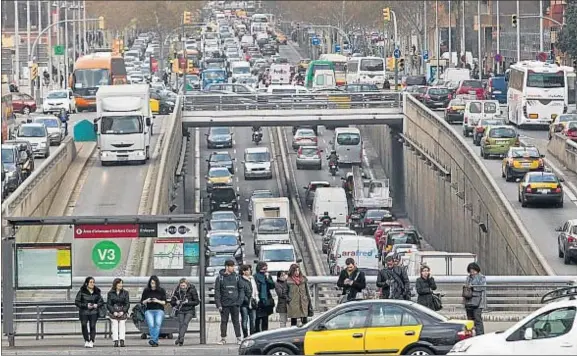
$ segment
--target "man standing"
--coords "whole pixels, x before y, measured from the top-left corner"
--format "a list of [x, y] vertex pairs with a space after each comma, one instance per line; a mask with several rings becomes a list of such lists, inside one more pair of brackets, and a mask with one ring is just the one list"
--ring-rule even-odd
[[241, 340], [241, 332], [239, 316], [240, 314], [240, 309], [244, 296], [243, 284], [239, 276], [235, 271], [235, 263], [231, 260], [227, 260], [224, 265], [224, 269], [220, 271], [215, 283], [215, 303], [220, 313], [221, 319], [220, 330], [221, 328], [221, 340], [218, 344], [225, 344], [227, 335], [227, 326], [229, 318], [231, 318], [237, 342], [240, 344]]
[[385, 299], [410, 300], [411, 295], [410, 284], [407, 271], [404, 267], [395, 263], [395, 259], [390, 255], [385, 258], [386, 268], [380, 271], [377, 280], [377, 287], [381, 288], [381, 298]]
[[341, 299], [339, 303], [342, 303], [358, 299], [362, 295], [362, 291], [366, 288], [366, 280], [364, 272], [359, 270], [356, 265], [354, 258], [347, 258], [345, 262], [346, 268], [341, 271], [337, 283], [337, 287], [342, 288], [342, 294]]

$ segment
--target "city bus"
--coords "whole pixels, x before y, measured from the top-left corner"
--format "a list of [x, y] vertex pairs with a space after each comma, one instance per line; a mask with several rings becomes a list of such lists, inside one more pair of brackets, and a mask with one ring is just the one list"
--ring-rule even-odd
[[96, 105], [96, 93], [99, 87], [105, 85], [114, 85], [127, 84], [127, 74], [123, 57], [113, 55], [112, 53], [103, 52], [89, 54], [78, 58], [75, 64], [73, 73], [70, 77], [70, 86], [75, 97], [77, 110], [82, 110], [95, 109]]
[[385, 59], [378, 57], [352, 57], [347, 63], [346, 80], [347, 84], [374, 84], [380, 88], [384, 88], [386, 76]]
[[15, 124], [15, 118], [14, 111], [12, 105], [12, 95], [10, 91], [8, 83], [2, 83], [1, 94], [1, 138], [3, 142], [10, 139], [10, 135], [14, 128]]
[[535, 61], [522, 61], [511, 66], [505, 75], [505, 79], [508, 83], [507, 101], [508, 121], [516, 125], [548, 126], [558, 116], [568, 112], [569, 104], [573, 105], [574, 99], [569, 100], [570, 92], [574, 91], [574, 85], [569, 83], [573, 81], [574, 69], [570, 67]]
[[307, 69], [305, 79], [305, 87], [312, 88], [313, 86], [315, 72], [318, 70], [330, 70], [335, 71], [335, 65], [332, 61], [324, 60], [314, 60], [309, 63]]
[[322, 54], [319, 59], [322, 60], [333, 62], [334, 66], [335, 77], [337, 86], [341, 86], [346, 84], [346, 73], [347, 57], [343, 55], [339, 54]]

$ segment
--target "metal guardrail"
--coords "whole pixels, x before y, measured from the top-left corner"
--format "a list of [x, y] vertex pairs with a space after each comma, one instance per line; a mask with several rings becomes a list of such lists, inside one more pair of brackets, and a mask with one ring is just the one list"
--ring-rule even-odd
[[184, 111], [216, 111], [239, 110], [298, 110], [376, 108], [401, 108], [402, 100], [401, 93], [392, 91], [378, 92], [340, 93], [325, 93], [319, 92], [290, 94], [276, 93], [249, 93], [245, 94], [231, 93], [226, 94], [220, 93], [201, 92], [184, 95], [183, 106]]

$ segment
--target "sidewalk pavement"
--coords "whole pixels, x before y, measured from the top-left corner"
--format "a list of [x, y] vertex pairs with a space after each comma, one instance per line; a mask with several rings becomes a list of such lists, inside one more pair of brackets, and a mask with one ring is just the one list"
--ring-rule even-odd
[[[15, 339], [16, 347], [8, 348], [7, 338], [3, 337], [2, 344], [2, 356], [9, 355], [35, 356], [66, 355], [133, 355], [147, 353], [152, 353], [146, 341], [141, 339], [139, 335], [127, 335], [126, 348], [113, 348], [112, 340], [97, 336], [94, 349], [85, 349], [81, 335], [61, 337], [47, 337], [42, 340], [36, 340], [32, 337], [23, 337]], [[222, 345], [217, 344], [220, 339], [220, 323], [207, 323], [207, 345], [199, 345], [199, 333], [191, 334], [191, 331], [199, 329], [198, 322], [192, 321], [189, 327], [189, 333], [185, 338], [185, 343], [183, 347], [176, 347], [173, 339], [160, 339], [160, 347], [154, 349], [154, 355], [233, 355], [238, 353], [238, 347], [232, 325], [229, 321], [226, 340], [228, 344]], [[514, 322], [485, 322], [485, 332], [494, 332], [500, 330], [504, 330], [514, 324]], [[137, 331], [132, 322], [127, 321], [127, 332]], [[80, 333], [80, 323], [75, 323], [74, 332]], [[52, 329], [58, 329], [60, 325], [54, 323], [48, 325]], [[271, 322], [270, 327], [274, 329], [278, 328], [278, 322]], [[102, 324], [98, 324], [99, 330], [103, 328]], [[68, 323], [66, 329], [72, 325]]]

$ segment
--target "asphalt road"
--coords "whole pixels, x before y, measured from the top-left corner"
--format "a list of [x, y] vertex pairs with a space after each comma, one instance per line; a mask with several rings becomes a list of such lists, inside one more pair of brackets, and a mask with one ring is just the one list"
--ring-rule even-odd
[[[103, 167], [96, 156], [92, 157], [87, 164], [87, 174], [75, 203], [72, 215], [82, 216], [91, 215], [103, 216], [110, 215], [128, 215], [137, 214], [143, 190], [144, 183], [148, 168], [152, 161], [144, 165], [134, 164]], [[116, 268], [107, 270], [97, 269], [93, 261], [93, 248], [101, 239], [73, 239], [73, 231], [71, 227], [65, 231], [64, 242], [73, 242], [73, 272], [75, 276], [84, 276], [93, 275], [102, 276], [123, 275], [131, 242], [131, 239], [122, 238], [112, 239], [118, 246], [121, 252], [120, 261]], [[151, 152], [153, 152], [158, 138], [164, 116], [157, 116], [154, 120], [155, 131], [151, 143]], [[92, 113], [78, 115], [96, 115]]]
[[[200, 162], [201, 166], [200, 170], [201, 190], [203, 204], [202, 209], [208, 215], [210, 214], [208, 194], [207, 194], [205, 177], [208, 170], [208, 164], [206, 161], [209, 157], [211, 152], [220, 151], [228, 151], [235, 160], [235, 173], [233, 183], [238, 194], [240, 194], [240, 208], [239, 210], [243, 228], [242, 238], [245, 245], [245, 255], [244, 259], [245, 263], [252, 265], [256, 257], [253, 246], [254, 242], [253, 236], [250, 228], [252, 223], [248, 221], [248, 200], [254, 190], [263, 189], [269, 189], [275, 196], [279, 196], [279, 191], [276, 178], [278, 173], [272, 164], [273, 175], [273, 179], [244, 180], [243, 171], [244, 167], [242, 163], [245, 149], [256, 146], [252, 141], [252, 132], [251, 128], [243, 127], [235, 127], [233, 130], [233, 149], [207, 149], [205, 134], [209, 129], [201, 129], [200, 139], [201, 138], [200, 146], [201, 152]], [[270, 130], [263, 128], [263, 139], [259, 146], [271, 149], [270, 142]]]
[[[562, 259], [558, 257], [557, 233], [555, 228], [564, 224], [565, 221], [573, 219], [577, 216], [577, 206], [575, 202], [575, 196], [569, 192], [565, 194], [565, 203], [563, 208], [559, 208], [544, 206], [531, 206], [523, 209], [518, 201], [518, 184], [514, 182], [507, 182], [501, 176], [501, 159], [497, 158], [491, 158], [486, 160], [482, 160], [487, 168], [531, 235], [535, 244], [554, 270], [559, 275], [574, 275], [577, 271], [576, 265], [565, 265]], [[547, 131], [530, 130], [522, 129], [519, 132], [523, 141], [532, 143], [537, 146], [542, 154], [547, 154]], [[475, 152], [480, 152], [480, 148], [474, 145], [471, 138], [465, 139]], [[451, 126], [457, 134], [462, 135], [461, 125], [457, 124]], [[438, 113], [442, 116], [442, 111]]]

